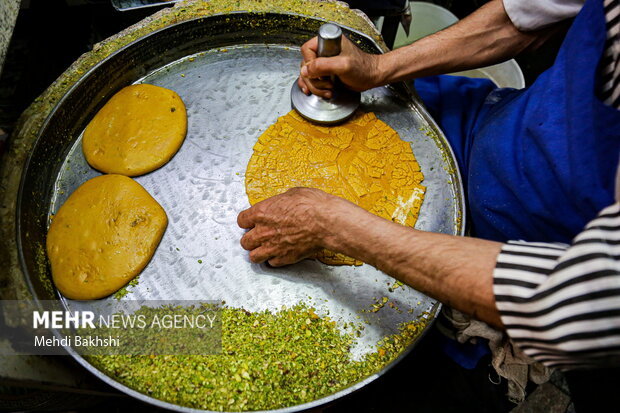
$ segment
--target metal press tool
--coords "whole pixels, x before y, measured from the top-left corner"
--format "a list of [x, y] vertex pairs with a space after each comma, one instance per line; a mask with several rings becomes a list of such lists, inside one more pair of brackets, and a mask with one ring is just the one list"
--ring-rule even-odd
[[[304, 94], [295, 81], [291, 90], [291, 99], [292, 107], [303, 117], [312, 122], [328, 125], [342, 122], [351, 116], [360, 104], [360, 93], [348, 89], [334, 76], [332, 80], [334, 87], [332, 94], [332, 98], [326, 99], [312, 94], [308, 95]], [[342, 31], [340, 27], [331, 23], [325, 23], [319, 28], [318, 37], [318, 57], [330, 57], [339, 55], [341, 51], [341, 45]]]

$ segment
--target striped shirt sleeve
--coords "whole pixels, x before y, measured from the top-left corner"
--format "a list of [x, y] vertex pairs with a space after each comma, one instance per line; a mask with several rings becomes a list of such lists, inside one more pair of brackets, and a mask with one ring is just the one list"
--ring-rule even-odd
[[508, 335], [519, 348], [530, 357], [548, 366], [563, 369], [582, 367], [607, 367], [620, 364], [620, 203], [616, 203], [602, 211], [573, 241], [572, 245], [523, 242], [510, 242], [504, 245], [498, 257], [494, 275], [494, 291], [497, 307]]
[[607, 34], [605, 49], [600, 65], [602, 81], [601, 90], [601, 99], [608, 105], [616, 108], [620, 108], [620, 0], [605, 0], [604, 4], [606, 20]]

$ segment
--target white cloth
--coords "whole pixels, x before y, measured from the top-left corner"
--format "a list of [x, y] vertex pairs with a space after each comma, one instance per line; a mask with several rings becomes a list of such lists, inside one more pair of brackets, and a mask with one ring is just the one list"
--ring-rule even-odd
[[472, 318], [454, 309], [444, 306], [442, 310], [442, 314], [455, 330], [447, 331], [438, 324], [440, 331], [449, 337], [461, 343], [476, 341], [478, 337], [487, 339], [492, 356], [492, 366], [498, 375], [507, 381], [507, 395], [510, 401], [520, 404], [526, 397], [526, 387], [529, 381], [537, 384], [541, 384], [549, 380], [551, 372], [548, 368], [525, 355], [504, 333], [491, 327], [485, 323]]
[[505, 10], [512, 22], [519, 30], [526, 31], [530, 31], [540, 29], [566, 19], [576, 16], [585, 2], [585, 0], [503, 0]]

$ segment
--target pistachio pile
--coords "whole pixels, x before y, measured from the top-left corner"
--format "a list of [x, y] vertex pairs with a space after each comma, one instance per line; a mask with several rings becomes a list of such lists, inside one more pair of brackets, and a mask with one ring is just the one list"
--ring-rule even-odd
[[247, 411], [283, 408], [310, 402], [348, 387], [380, 370], [400, 354], [416, 338], [426, 325], [425, 317], [400, 325], [400, 333], [387, 337], [378, 344], [376, 350], [367, 354], [360, 360], [352, 360], [350, 350], [363, 327], [349, 325], [344, 334], [330, 318], [317, 315], [315, 309], [303, 304], [277, 311], [249, 312], [242, 308], [222, 308], [222, 353], [213, 355], [121, 356], [91, 356], [87, 358], [95, 367], [124, 385], [150, 396], [170, 403], [194, 408], [218, 411]]

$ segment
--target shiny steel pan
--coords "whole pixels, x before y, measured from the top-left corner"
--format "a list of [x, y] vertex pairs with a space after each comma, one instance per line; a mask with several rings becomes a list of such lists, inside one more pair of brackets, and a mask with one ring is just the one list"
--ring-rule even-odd
[[[372, 306], [375, 297], [388, 296], [402, 311], [385, 308], [376, 313], [366, 313], [371, 322], [352, 351], [355, 358], [371, 350], [381, 337], [397, 332], [397, 325], [428, 311], [433, 319], [439, 303], [408, 287], [387, 290], [394, 280], [369, 265], [332, 267], [313, 260], [278, 269], [251, 263], [238, 241], [244, 232], [236, 226], [237, 213], [249, 206], [244, 187], [244, 172], [257, 137], [280, 116], [290, 111], [290, 88], [299, 71], [299, 46], [315, 34], [322, 20], [291, 14], [237, 12], [183, 21], [143, 36], [100, 61], [78, 80], [57, 104], [41, 128], [22, 175], [17, 208], [17, 239], [22, 269], [34, 296], [40, 299], [61, 299], [69, 309], [83, 309], [90, 304], [65, 300], [49, 286], [49, 270], [42, 255], [49, 218], [81, 183], [100, 174], [87, 165], [81, 152], [81, 136], [87, 123], [113, 94], [128, 84], [146, 82], [172, 89], [182, 97], [188, 109], [188, 135], [181, 149], [165, 167], [136, 179], [167, 210], [169, 225], [153, 259], [139, 277], [139, 282], [123, 300], [225, 300], [227, 305], [251, 310], [276, 309], [303, 301], [316, 306], [318, 314], [328, 314], [340, 324], [359, 321], [358, 315]], [[410, 143], [425, 176], [426, 196], [416, 228], [450, 234], [463, 234], [463, 191], [455, 161], [442, 133], [404, 83], [363, 92], [361, 109], [374, 112]], [[80, 364], [113, 387], [154, 405], [180, 411], [196, 410], [166, 403], [133, 390], [104, 375], [77, 354], [72, 354]], [[327, 403], [359, 389], [389, 369], [391, 365], [351, 387], [314, 402], [278, 410], [295, 411]], [[344, 32], [368, 52], [380, 53], [380, 47], [364, 34], [345, 28]]]

